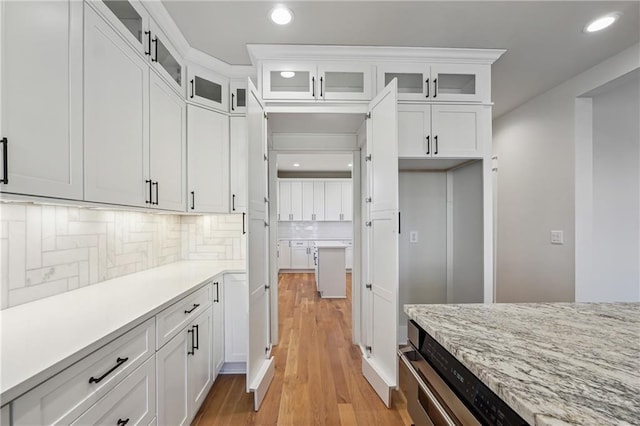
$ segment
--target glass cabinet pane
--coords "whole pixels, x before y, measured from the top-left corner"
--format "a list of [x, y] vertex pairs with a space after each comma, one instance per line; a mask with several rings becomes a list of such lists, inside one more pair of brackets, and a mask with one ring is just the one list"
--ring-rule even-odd
[[236, 107], [246, 107], [246, 89], [242, 88], [238, 88], [236, 91]]
[[155, 62], [158, 62], [176, 82], [177, 84], [181, 86], [181, 73], [182, 71], [180, 63], [174, 58], [164, 44], [157, 37], [154, 40], [156, 50], [155, 55]]
[[448, 74], [440, 73], [437, 77], [438, 92], [442, 94], [476, 94], [476, 74]]
[[142, 18], [128, 1], [118, 0], [103, 0], [104, 3], [124, 25], [138, 41], [142, 43]]
[[385, 86], [389, 84], [394, 78], [397, 78], [398, 84], [398, 93], [406, 93], [419, 94], [423, 93], [424, 88], [423, 75], [422, 73], [385, 73]]
[[310, 92], [310, 73], [307, 71], [270, 71], [270, 90], [273, 92]]
[[364, 93], [364, 73], [360, 72], [325, 72], [324, 91], [329, 92]]
[[210, 81], [201, 77], [195, 76], [195, 94], [200, 97], [210, 100], [217, 103], [222, 103], [222, 86], [219, 84]]

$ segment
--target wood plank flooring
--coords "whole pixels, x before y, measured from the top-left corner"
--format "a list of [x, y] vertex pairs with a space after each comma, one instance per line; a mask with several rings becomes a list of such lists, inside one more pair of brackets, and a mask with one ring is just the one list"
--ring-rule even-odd
[[281, 274], [279, 278], [279, 322], [280, 342], [272, 351], [276, 363], [275, 376], [259, 412], [254, 412], [252, 395], [245, 392], [245, 375], [220, 375], [192, 424], [197, 426], [220, 425], [344, 425], [371, 425], [390, 426], [411, 424], [403, 397], [394, 391], [393, 406], [387, 409], [361, 374], [361, 356], [359, 348], [351, 343], [351, 275], [347, 274], [347, 299], [320, 299], [316, 292], [313, 274], [298, 273], [294, 274]]

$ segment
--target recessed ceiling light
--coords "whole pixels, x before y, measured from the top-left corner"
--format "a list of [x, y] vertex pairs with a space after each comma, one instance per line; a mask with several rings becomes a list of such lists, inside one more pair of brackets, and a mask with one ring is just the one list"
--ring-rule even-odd
[[600, 17], [591, 22], [584, 28], [584, 32], [590, 33], [599, 31], [604, 29], [608, 27], [614, 23], [618, 19], [620, 15], [617, 13], [612, 13], [607, 15]]
[[300, 167], [300, 164], [299, 163], [295, 163], [294, 162], [293, 167]]
[[353, 165], [354, 164], [350, 163], [349, 162], [348, 167], [352, 167]]
[[295, 72], [291, 71], [283, 71], [280, 73], [281, 77], [289, 79], [289, 78], [293, 78], [295, 76]]
[[278, 6], [272, 10], [270, 14], [270, 17], [273, 22], [279, 25], [285, 25], [291, 22], [293, 18], [293, 14], [291, 10], [283, 6]]

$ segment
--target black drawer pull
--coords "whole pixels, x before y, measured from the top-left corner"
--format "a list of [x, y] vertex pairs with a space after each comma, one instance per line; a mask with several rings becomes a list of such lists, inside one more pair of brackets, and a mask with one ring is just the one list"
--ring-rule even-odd
[[217, 282], [212, 283], [216, 286], [216, 297], [214, 301], [213, 302], [215, 303], [219, 303], [219, 283]]
[[92, 377], [89, 379], [89, 383], [98, 383], [101, 381], [122, 365], [127, 361], [128, 361], [128, 357], [126, 358], [122, 358], [118, 357], [116, 363], [117, 361], [116, 365], [100, 377], [96, 379], [96, 378]]
[[119, 419], [117, 422], [117, 426], [123, 426], [127, 424], [130, 420], [130, 418], [129, 418], [122, 420], [123, 419]]
[[184, 313], [187, 314], [191, 313], [197, 308], [201, 305], [199, 304], [193, 304], [193, 305], [192, 309], [188, 310], [185, 310]]
[[0, 181], [0, 183], [7, 184], [8, 184], [8, 139], [5, 137], [0, 140], [0, 144], [1, 142], [3, 146], [3, 177]]
[[247, 214], [243, 212], [242, 214], [243, 216], [242, 225], [243, 225], [242, 229], [242, 233], [243, 235], [246, 234], [245, 219], [246, 215]]
[[194, 333], [194, 331], [195, 330], [191, 329], [186, 331], [188, 332], [186, 333], [191, 334], [191, 343], [192, 349], [186, 353], [188, 354], [186, 355], [194, 355], [195, 353]]
[[194, 324], [193, 329], [195, 329], [196, 342], [194, 346], [193, 344], [193, 350], [199, 349], [199, 325], [195, 325]]

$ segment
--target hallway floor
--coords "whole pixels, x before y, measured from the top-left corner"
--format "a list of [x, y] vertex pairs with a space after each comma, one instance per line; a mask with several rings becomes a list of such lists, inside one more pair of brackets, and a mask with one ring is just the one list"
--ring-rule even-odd
[[279, 320], [280, 342], [272, 351], [276, 363], [275, 376], [259, 412], [254, 412], [252, 394], [245, 393], [245, 375], [219, 375], [209, 395], [193, 421], [192, 425], [300, 425], [371, 425], [390, 426], [411, 424], [403, 397], [394, 392], [392, 409], [387, 409], [361, 373], [361, 354], [357, 346], [351, 344], [351, 274], [347, 274], [347, 299], [320, 299], [315, 290], [314, 274], [309, 273], [279, 274]]

